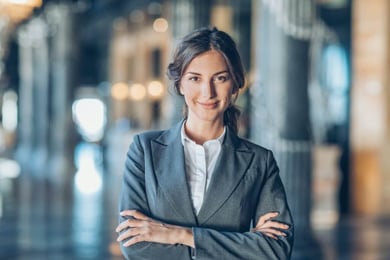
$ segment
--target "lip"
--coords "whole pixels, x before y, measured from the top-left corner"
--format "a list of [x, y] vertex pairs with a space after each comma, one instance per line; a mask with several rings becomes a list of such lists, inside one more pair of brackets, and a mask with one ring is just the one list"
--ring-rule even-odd
[[198, 102], [199, 105], [206, 109], [212, 109], [216, 107], [217, 107], [218, 103], [219, 102]]

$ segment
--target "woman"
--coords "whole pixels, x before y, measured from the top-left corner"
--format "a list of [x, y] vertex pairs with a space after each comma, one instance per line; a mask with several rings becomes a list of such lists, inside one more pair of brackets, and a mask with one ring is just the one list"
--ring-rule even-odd
[[120, 205], [120, 223], [117, 228], [123, 256], [129, 259], [288, 259], [291, 254], [293, 237], [292, 218], [288, 207], [284, 190], [272, 152], [237, 136], [237, 121], [239, 112], [234, 103], [240, 90], [244, 85], [244, 73], [240, 57], [235, 44], [229, 35], [216, 29], [202, 28], [186, 36], [178, 47], [173, 61], [168, 67], [168, 77], [173, 81], [176, 91], [185, 98], [186, 110], [184, 120], [166, 131], [150, 131], [136, 136], [128, 151]]

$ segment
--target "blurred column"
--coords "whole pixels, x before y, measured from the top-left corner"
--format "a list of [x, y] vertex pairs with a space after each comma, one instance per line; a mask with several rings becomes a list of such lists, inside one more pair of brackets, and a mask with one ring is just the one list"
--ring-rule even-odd
[[[181, 0], [174, 0], [172, 4], [172, 12], [173, 12], [171, 24], [172, 24], [173, 39], [174, 39], [172, 48], [175, 48], [180, 39], [195, 29], [201, 27], [209, 25], [210, 19], [210, 12], [212, 1]], [[172, 86], [170, 86], [170, 94], [167, 101], [169, 107], [168, 120], [173, 123], [179, 121], [182, 117], [182, 110], [184, 102], [183, 98], [179, 97], [173, 90]], [[171, 56], [170, 61], [171, 63]]]
[[251, 47], [252, 43], [251, 39], [252, 33], [252, 9], [252, 0], [242, 0], [240, 1], [229, 1], [233, 10], [233, 15], [234, 25], [233, 23], [234, 31], [234, 35], [246, 72], [249, 72], [251, 67]]
[[211, 1], [184, 0], [174, 0], [173, 7], [173, 29], [174, 38], [178, 40], [179, 39], [189, 33], [196, 28], [207, 26], [209, 25], [210, 19]]
[[33, 133], [34, 151], [30, 157], [33, 171], [37, 174], [44, 174], [43, 170], [47, 161], [48, 155], [48, 148], [49, 108], [48, 103], [49, 105], [49, 74], [47, 34], [47, 26], [45, 22], [41, 17], [32, 19], [29, 26], [31, 31], [29, 33], [33, 41], [33, 80], [33, 119]]
[[71, 107], [72, 103], [71, 94], [72, 85], [71, 76], [71, 67], [72, 57], [71, 48], [73, 43], [72, 28], [73, 16], [69, 6], [64, 4], [47, 6], [47, 12], [48, 22], [52, 28], [51, 37], [51, 50], [50, 54], [51, 58], [51, 82], [52, 86], [51, 97], [51, 113], [50, 136], [51, 153], [50, 168], [52, 175], [61, 174], [71, 165], [72, 158], [69, 158], [70, 152], [70, 141], [73, 133], [71, 130]]
[[32, 39], [30, 35], [28, 24], [20, 27], [18, 34], [19, 56], [19, 69], [20, 75], [19, 98], [18, 107], [19, 113], [18, 144], [16, 154], [17, 159], [21, 164], [23, 168], [26, 168], [30, 162], [30, 155], [32, 154], [33, 122], [33, 71], [33, 54]]
[[239, 134], [244, 137], [248, 138], [250, 135], [251, 126], [250, 128], [251, 100], [251, 94], [248, 88], [253, 84], [251, 75], [252, 65], [253, 60], [251, 55], [253, 54], [252, 51], [252, 20], [253, 18], [252, 13], [252, 9], [253, 5], [251, 0], [242, 0], [240, 1], [231, 1], [232, 7], [234, 11], [234, 33], [237, 44], [242, 60], [246, 73], [246, 85], [248, 86], [239, 96], [237, 103], [241, 110], [240, 123], [240, 130]]
[[17, 153], [17, 157], [24, 167], [29, 169], [33, 173], [41, 174], [47, 160], [48, 150], [47, 152], [48, 145], [47, 141], [48, 135], [48, 127], [49, 123], [48, 118], [48, 82], [49, 78], [48, 74], [48, 57], [47, 34], [47, 27], [45, 21], [41, 18], [37, 17], [28, 22], [20, 29], [19, 33], [18, 42], [20, 50], [20, 57], [19, 61], [20, 65], [20, 96], [19, 109], [20, 113], [19, 142]]
[[310, 219], [311, 207], [311, 190], [312, 150], [310, 130], [308, 89], [308, 83], [310, 66], [309, 61], [309, 51], [312, 28], [315, 17], [315, 5], [313, 0], [263, 0], [256, 10], [259, 10], [254, 26], [258, 28], [256, 32], [256, 55], [255, 82], [253, 88], [252, 128], [251, 133], [253, 140], [273, 150], [280, 169], [280, 174], [285, 186], [290, 207], [294, 218], [295, 230], [295, 239], [293, 255], [293, 259], [313, 259], [320, 256], [319, 248], [312, 235]]
[[351, 201], [352, 211], [356, 213], [375, 217], [390, 214], [390, 159], [390, 92], [389, 87], [390, 79], [388, 70], [390, 59], [390, 53], [389, 49], [390, 43], [390, 2], [386, 0], [369, 1], [357, 0], [353, 2], [353, 41], [354, 45], [353, 52], [353, 86], [351, 90], [351, 125], [350, 129], [351, 139]]

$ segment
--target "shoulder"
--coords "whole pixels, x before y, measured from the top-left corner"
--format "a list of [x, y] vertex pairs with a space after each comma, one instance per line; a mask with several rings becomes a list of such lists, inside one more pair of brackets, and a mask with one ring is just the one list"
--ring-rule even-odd
[[151, 143], [164, 133], [167, 130], [149, 130], [141, 132], [140, 132], [134, 135], [131, 143], [128, 149], [128, 154], [136, 157], [141, 156], [145, 153], [149, 153], [151, 150]]
[[242, 144], [243, 144], [251, 150], [257, 151], [263, 153], [267, 153], [271, 151], [271, 150], [263, 146], [258, 144], [251, 140], [245, 138], [239, 137], [238, 138]]
[[134, 136], [134, 140], [135, 142], [139, 142], [142, 144], [150, 143], [152, 140], [156, 140], [157, 139], [161, 136], [165, 134], [168, 130], [146, 130], [148, 131], [141, 132], [137, 134]]
[[180, 133], [182, 122], [179, 122], [171, 127], [171, 128], [160, 130], [149, 130], [138, 134], [134, 137], [134, 141], [139, 142], [144, 144], [148, 144], [154, 141], [155, 142], [166, 145], [176, 141], [180, 140]]
[[272, 150], [268, 148], [258, 144], [251, 140], [237, 136], [235, 141], [237, 142], [236, 149], [246, 152], [252, 153], [254, 155], [255, 161], [262, 162], [266, 164], [267, 165], [276, 163], [274, 155]]
[[272, 155], [272, 151], [269, 149], [263, 146], [256, 143], [252, 140], [235, 135], [234, 142], [235, 143], [237, 148], [241, 150], [245, 150], [246, 149], [251, 152], [253, 152], [257, 155], [262, 156], [266, 156], [270, 154]]
[[142, 132], [135, 135], [135, 137], [136, 137], [141, 140], [152, 140], [158, 137], [168, 130], [148, 130], [143, 132]]
[[253, 157], [252, 163], [253, 161], [252, 167], [257, 168], [261, 170], [261, 172], [267, 172], [267, 176], [270, 174], [276, 173], [279, 171], [279, 167], [274, 155], [273, 151], [270, 149], [260, 145], [250, 140], [243, 138], [238, 137], [238, 139], [241, 143], [240, 147], [246, 147], [246, 150], [242, 150], [245, 152], [250, 153], [253, 155], [252, 159]]

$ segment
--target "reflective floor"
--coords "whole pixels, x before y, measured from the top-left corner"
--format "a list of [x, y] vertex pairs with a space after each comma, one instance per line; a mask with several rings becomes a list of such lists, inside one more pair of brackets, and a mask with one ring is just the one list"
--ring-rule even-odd
[[98, 192], [86, 194], [73, 189], [69, 185], [64, 186], [29, 177], [24, 176], [6, 185], [2, 184], [3, 188], [2, 203], [3, 207], [0, 222], [0, 259], [121, 259], [119, 249], [114, 241], [115, 237], [114, 228], [116, 224], [116, 214], [117, 205], [116, 184], [110, 181], [106, 182], [102, 190]]
[[[117, 221], [117, 208], [121, 177], [121, 159], [111, 163], [110, 170], [103, 170], [100, 148], [92, 145], [80, 145], [75, 154], [75, 171], [61, 178], [53, 177], [56, 173], [36, 174], [22, 172], [20, 176], [15, 178], [0, 178], [0, 260], [27, 259], [56, 259], [122, 259], [118, 245], [115, 241], [116, 235], [114, 231]], [[321, 230], [315, 230], [315, 236], [320, 244], [323, 259], [356, 259], [361, 260], [390, 259], [390, 219], [368, 219], [355, 217], [343, 220], [336, 228]]]
[[350, 217], [341, 221], [338, 226], [332, 229], [324, 230], [314, 230], [318, 241], [320, 243], [323, 259], [330, 260], [336, 259], [345, 260], [390, 260], [390, 219], [377, 218], [373, 219], [360, 217]]
[[83, 143], [76, 148], [74, 160], [74, 172], [22, 172], [18, 178], [0, 178], [0, 259], [85, 259], [122, 259], [114, 230], [117, 222], [118, 197], [120, 189], [120, 173], [110, 174], [103, 168], [102, 149], [96, 145]]

